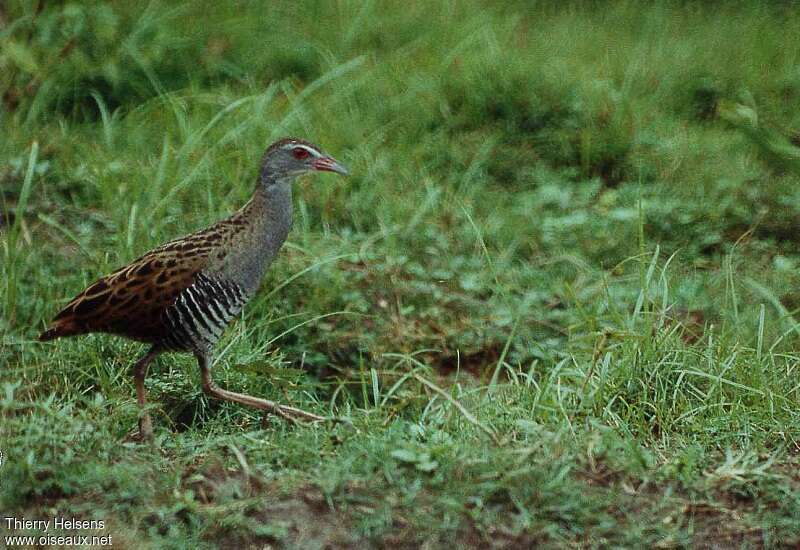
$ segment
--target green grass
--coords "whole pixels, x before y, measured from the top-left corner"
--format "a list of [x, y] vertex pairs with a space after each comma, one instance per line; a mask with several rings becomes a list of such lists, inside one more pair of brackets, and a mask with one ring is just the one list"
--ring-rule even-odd
[[[103, 519], [116, 547], [400, 547], [660, 546], [780, 547], [800, 544], [800, 366], [800, 275], [800, 58], [799, 15], [787, 5], [606, 2], [587, 3], [345, 2], [242, 3], [46, 4], [13, 1], [0, 12], [0, 125], [0, 428], [2, 517]], [[295, 227], [259, 293], [217, 348], [215, 376], [226, 387], [349, 419], [351, 424], [296, 426], [203, 396], [194, 359], [183, 355], [162, 356], [147, 380], [157, 437], [154, 447], [129, 442], [138, 414], [129, 367], [142, 351], [141, 345], [101, 335], [39, 344], [35, 337], [60, 306], [90, 282], [152, 247], [225, 217], [249, 197], [264, 147], [283, 134], [311, 138], [348, 165], [353, 175], [347, 181], [315, 175], [295, 189]]]

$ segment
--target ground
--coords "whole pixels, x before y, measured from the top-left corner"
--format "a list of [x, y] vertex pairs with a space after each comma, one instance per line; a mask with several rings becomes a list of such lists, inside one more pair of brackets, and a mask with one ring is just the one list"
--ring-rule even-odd
[[[0, 473], [0, 536], [67, 536], [71, 530], [8, 528], [6, 518], [103, 520], [92, 535], [110, 535], [116, 548], [631, 547], [794, 547], [800, 543], [800, 377], [800, 293], [800, 69], [800, 15], [787, 3], [505, 2], [366, 2], [220, 3], [199, 1], [184, 3], [52, 3], [12, 1], [0, 7], [0, 255]], [[152, 446], [134, 439], [138, 410], [129, 366], [144, 352], [142, 345], [101, 334], [40, 344], [35, 338], [60, 306], [89, 283], [157, 245], [225, 217], [249, 198], [264, 147], [285, 134], [310, 139], [345, 163], [353, 175], [347, 180], [315, 174], [295, 186], [295, 227], [259, 293], [217, 347], [213, 372], [221, 385], [337, 417], [344, 422], [298, 425], [204, 397], [193, 357], [161, 356], [146, 380], [156, 432]]]

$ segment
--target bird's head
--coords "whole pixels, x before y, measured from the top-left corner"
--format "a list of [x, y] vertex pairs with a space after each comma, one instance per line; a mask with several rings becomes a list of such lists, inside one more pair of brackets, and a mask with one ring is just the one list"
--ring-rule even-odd
[[318, 171], [334, 172], [344, 176], [350, 175], [347, 169], [335, 159], [310, 142], [295, 138], [284, 138], [275, 142], [267, 150], [262, 161], [261, 177], [262, 181], [269, 180], [281, 180], [298, 176], [307, 172]]

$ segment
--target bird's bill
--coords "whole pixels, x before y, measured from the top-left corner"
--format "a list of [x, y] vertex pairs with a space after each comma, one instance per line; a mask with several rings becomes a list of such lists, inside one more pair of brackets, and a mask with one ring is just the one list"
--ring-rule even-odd
[[345, 176], [349, 176], [349, 171], [341, 164], [332, 157], [319, 157], [313, 163], [313, 167], [319, 171], [328, 171], [337, 173]]

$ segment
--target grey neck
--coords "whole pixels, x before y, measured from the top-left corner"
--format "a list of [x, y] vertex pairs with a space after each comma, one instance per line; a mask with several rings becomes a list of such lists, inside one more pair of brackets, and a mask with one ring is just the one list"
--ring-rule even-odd
[[295, 176], [286, 177], [279, 179], [262, 176], [252, 199], [247, 207], [251, 229], [247, 238], [250, 242], [240, 260], [242, 283], [249, 292], [255, 292], [267, 267], [271, 264], [287, 237], [292, 225], [292, 184]]
[[280, 240], [281, 244], [291, 228], [292, 220], [292, 186], [296, 176], [289, 176], [279, 179], [262, 176], [254, 195], [254, 200], [260, 202], [263, 208], [262, 217], [265, 224], [265, 229], [268, 233], [276, 235], [284, 235]]

